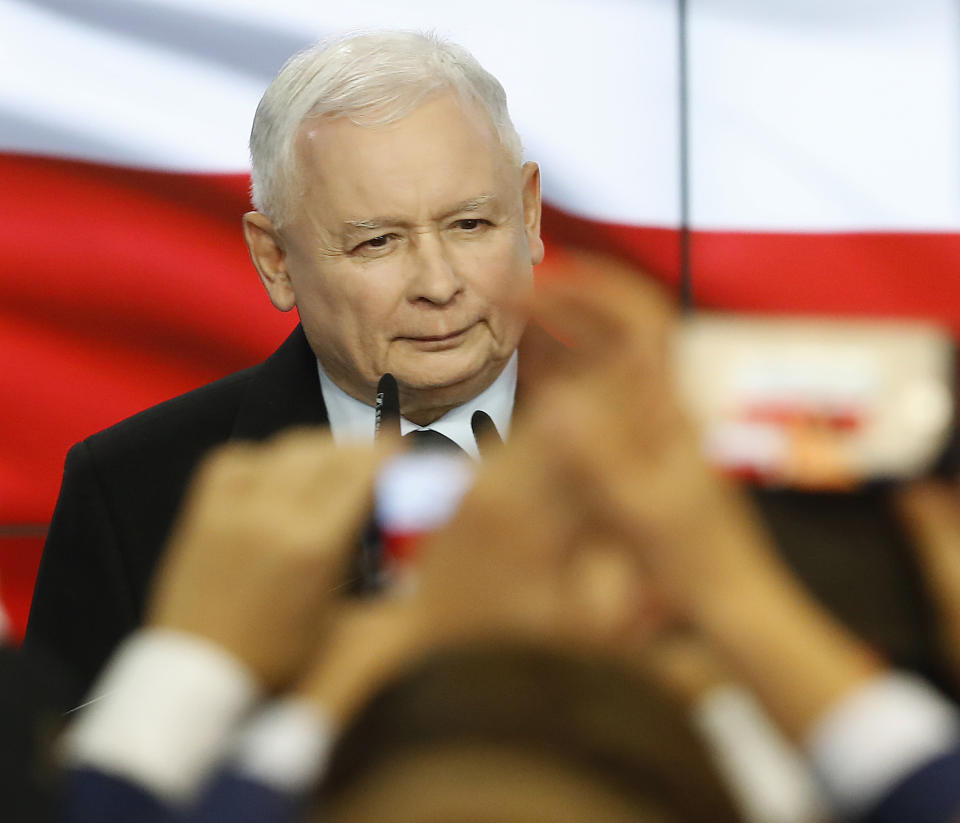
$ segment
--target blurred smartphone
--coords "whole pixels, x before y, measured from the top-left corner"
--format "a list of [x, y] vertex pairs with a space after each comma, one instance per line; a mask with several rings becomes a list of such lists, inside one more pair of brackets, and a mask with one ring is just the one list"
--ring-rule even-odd
[[813, 490], [844, 490], [872, 481], [906, 479], [927, 473], [949, 445], [954, 427], [956, 400], [955, 347], [948, 331], [923, 322], [695, 314], [683, 321], [676, 348], [678, 389], [691, 417], [700, 429], [707, 458], [724, 471], [761, 484]]
[[474, 480], [476, 464], [467, 457], [447, 452], [413, 451], [393, 457], [382, 467], [376, 482], [374, 519], [377, 545], [376, 579], [371, 589], [388, 588], [396, 592], [413, 585], [416, 557], [424, 538], [450, 520]]

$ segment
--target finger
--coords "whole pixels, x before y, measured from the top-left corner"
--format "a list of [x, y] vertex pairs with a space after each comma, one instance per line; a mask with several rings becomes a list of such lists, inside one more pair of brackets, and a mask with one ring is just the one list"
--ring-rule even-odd
[[553, 279], [539, 286], [534, 307], [536, 315], [542, 322], [559, 327], [585, 345], [592, 341], [620, 343], [629, 338], [660, 335], [675, 322], [676, 314], [675, 308], [663, 290], [649, 279], [639, 274], [599, 270], [589, 277], [564, 277]]
[[313, 492], [319, 487], [334, 488], [337, 482], [331, 471], [337, 464], [338, 447], [328, 429], [296, 428], [282, 432], [259, 445], [257, 454], [260, 488], [259, 493], [268, 495], [272, 498], [288, 498], [293, 500]]
[[935, 547], [937, 551], [955, 552], [960, 554], [960, 494], [956, 488], [946, 483], [935, 481], [924, 481], [908, 484], [896, 493], [895, 501], [908, 528], [924, 546]]
[[592, 645], [623, 647], [639, 645], [649, 632], [646, 618], [653, 610], [646, 608], [652, 591], [649, 585], [644, 585], [640, 567], [630, 550], [620, 542], [608, 539], [602, 543], [592, 536], [579, 541], [571, 552], [562, 573], [563, 585], [564, 618], [571, 636]]
[[388, 440], [372, 445], [337, 445], [327, 430], [311, 429], [296, 429], [283, 433], [259, 446], [254, 458], [257, 477], [257, 496], [263, 500], [265, 506], [308, 509], [314, 506], [328, 507], [323, 501], [349, 493], [352, 497], [355, 484], [363, 485], [371, 480], [377, 469], [388, 456], [397, 450], [396, 444]]
[[960, 495], [955, 487], [946, 483], [934, 481], [921, 481], [904, 486], [895, 496], [895, 502], [909, 532], [912, 536], [923, 568], [934, 589], [950, 601], [952, 611], [960, 611], [957, 606], [952, 605], [960, 596]]
[[[295, 480], [287, 473], [272, 491], [255, 504], [260, 506], [265, 517], [272, 517], [278, 528], [282, 528], [291, 549], [309, 554], [319, 550], [345, 562], [373, 508], [375, 479], [383, 461], [392, 453], [393, 445], [381, 445], [374, 447], [354, 447], [320, 448], [310, 455], [309, 449], [292, 461], [271, 466], [272, 471], [300, 471]], [[305, 465], [301, 461], [313, 457], [312, 461]]]
[[674, 325], [662, 316], [650, 314], [645, 307], [631, 306], [633, 284], [624, 284], [629, 287], [625, 296], [618, 289], [612, 292], [600, 288], [594, 291], [572, 288], [567, 284], [555, 284], [544, 291], [540, 305], [540, 314], [568, 330], [579, 359], [571, 361], [565, 377], [592, 376], [596, 382], [609, 384], [595, 386], [589, 391], [607, 393], [612, 391], [620, 394], [619, 402], [673, 400], [672, 353]]
[[247, 490], [257, 477], [256, 460], [256, 445], [245, 442], [232, 442], [217, 447], [209, 452], [200, 462], [190, 480], [185, 499], [186, 503], [195, 502], [200, 495], [241, 494]]
[[585, 354], [568, 345], [563, 336], [562, 329], [545, 329], [541, 325], [531, 324], [524, 334], [522, 345], [522, 356], [519, 362], [518, 386], [522, 388], [525, 395], [530, 395], [546, 380], [559, 378], [567, 379], [581, 372], [589, 363]]

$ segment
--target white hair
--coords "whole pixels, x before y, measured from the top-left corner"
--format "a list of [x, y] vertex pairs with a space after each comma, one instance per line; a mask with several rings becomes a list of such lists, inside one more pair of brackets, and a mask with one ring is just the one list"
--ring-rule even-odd
[[268, 216], [278, 228], [291, 219], [298, 179], [295, 143], [300, 126], [307, 117], [346, 117], [360, 126], [388, 125], [411, 113], [428, 98], [444, 91], [453, 91], [464, 100], [478, 103], [486, 110], [511, 163], [522, 164], [522, 144], [508, 113], [505, 91], [497, 79], [484, 69], [466, 49], [426, 32], [384, 31], [350, 35], [311, 46], [290, 58], [264, 93], [256, 112], [251, 133], [252, 182], [251, 197], [255, 208]]

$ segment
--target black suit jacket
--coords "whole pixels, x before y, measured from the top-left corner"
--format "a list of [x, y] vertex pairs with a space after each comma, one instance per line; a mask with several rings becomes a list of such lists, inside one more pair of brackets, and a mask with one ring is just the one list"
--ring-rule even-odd
[[68, 453], [60, 494], [42, 556], [25, 642], [26, 647], [42, 647], [75, 672], [80, 690], [85, 691], [120, 639], [140, 623], [150, 580], [190, 476], [202, 456], [215, 446], [232, 439], [260, 440], [290, 426], [327, 424], [327, 416], [320, 387], [315, 357], [299, 325], [280, 348], [264, 362], [151, 408], [78, 443]]

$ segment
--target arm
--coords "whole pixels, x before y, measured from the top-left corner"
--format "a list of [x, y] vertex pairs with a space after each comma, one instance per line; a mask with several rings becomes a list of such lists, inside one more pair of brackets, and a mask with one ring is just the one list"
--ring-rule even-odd
[[147, 629], [134, 635], [106, 669], [100, 684], [103, 696], [86, 709], [65, 738], [66, 757], [73, 768], [93, 768], [141, 786], [170, 806], [186, 805], [226, 750], [230, 733], [261, 695], [286, 685], [301, 671], [323, 633], [331, 601], [369, 501], [372, 478], [381, 457], [371, 450], [335, 448], [327, 435], [301, 431], [283, 435], [263, 446], [232, 445], [219, 450], [200, 470], [164, 557], [152, 598]]
[[942, 651], [956, 683], [960, 688], [960, 495], [955, 487], [943, 482], [927, 481], [908, 485], [900, 490], [895, 501], [913, 539], [913, 547], [937, 613]]
[[[539, 308], [547, 321], [566, 328], [595, 368], [557, 392], [551, 426], [565, 475], [577, 478], [584, 504], [599, 527], [618, 534], [672, 614], [693, 625], [723, 657], [729, 667], [756, 692], [779, 725], [798, 742], [808, 744], [844, 813], [859, 814], [958, 743], [956, 711], [924, 685], [892, 674], [883, 661], [830, 617], [809, 596], [783, 566], [738, 490], [713, 474], [700, 457], [697, 440], [676, 401], [670, 379], [669, 313], [660, 297], [645, 286], [598, 274], [587, 284], [549, 283]], [[958, 808], [948, 804], [939, 809], [941, 821]], [[864, 715], [871, 721], [865, 730], [858, 724]], [[853, 763], [853, 768], [834, 768], [840, 761]]]

